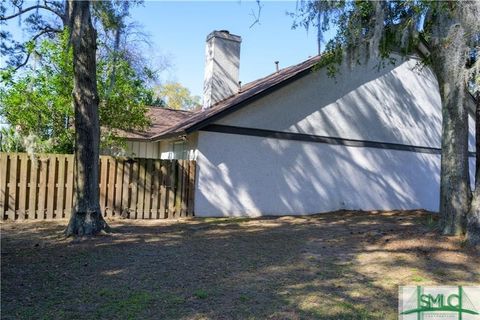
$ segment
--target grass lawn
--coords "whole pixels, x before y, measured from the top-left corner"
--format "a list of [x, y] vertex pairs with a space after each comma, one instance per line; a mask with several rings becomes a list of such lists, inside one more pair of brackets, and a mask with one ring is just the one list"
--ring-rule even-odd
[[109, 221], [115, 233], [79, 241], [64, 238], [61, 233], [66, 222], [1, 223], [1, 319], [396, 319], [398, 285], [439, 284], [480, 284], [480, 253], [466, 250], [459, 238], [441, 236], [432, 229], [431, 216], [425, 212], [358, 212], [344, 211], [313, 216], [245, 219], [197, 219], [178, 221], [139, 221], [119, 220]]

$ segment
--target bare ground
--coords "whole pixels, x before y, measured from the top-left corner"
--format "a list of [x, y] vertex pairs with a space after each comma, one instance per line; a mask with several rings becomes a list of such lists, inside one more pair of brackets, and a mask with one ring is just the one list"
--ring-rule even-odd
[[396, 319], [398, 285], [417, 284], [480, 284], [480, 253], [463, 247], [462, 239], [439, 235], [433, 228], [432, 216], [424, 211], [364, 212], [343, 211], [313, 216], [246, 219], [197, 219], [178, 221], [140, 221], [118, 220], [108, 222], [114, 229], [114, 234], [79, 241], [63, 238], [62, 231], [67, 222], [1, 223], [1, 318], [6, 319]]

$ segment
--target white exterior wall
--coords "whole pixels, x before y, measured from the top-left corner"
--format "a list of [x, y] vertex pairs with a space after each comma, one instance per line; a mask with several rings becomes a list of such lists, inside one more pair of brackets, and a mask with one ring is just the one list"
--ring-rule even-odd
[[161, 142], [149, 142], [132, 140], [128, 140], [125, 142], [126, 146], [125, 155], [132, 157], [147, 158], [151, 158], [156, 159], [160, 158], [160, 153], [161, 145], [160, 147]]
[[[438, 211], [439, 191], [440, 155], [381, 149], [353, 147], [210, 132], [199, 132], [198, 143], [197, 174], [195, 200], [195, 215], [200, 216], [241, 216], [310, 214], [341, 209], [423, 209]], [[375, 64], [356, 67], [353, 72], [344, 71], [333, 81], [321, 71], [304, 77], [234, 113], [220, 120], [216, 124], [353, 139], [440, 148], [441, 134], [441, 107], [437, 83], [430, 70], [413, 71], [417, 61], [411, 60], [376, 71]], [[473, 129], [469, 137], [473, 148]]]
[[173, 143], [179, 141], [184, 141], [184, 151], [183, 158], [190, 160], [195, 160], [197, 155], [196, 149], [197, 147], [197, 141], [198, 133], [192, 133], [186, 137], [186, 140], [176, 139], [151, 142], [127, 140], [125, 154], [131, 157], [162, 159], [178, 159], [174, 152]]
[[[440, 155], [366, 148], [337, 146], [319, 143], [303, 142], [205, 132], [201, 132], [199, 139], [199, 148], [197, 184], [195, 203], [195, 215], [200, 216], [242, 216], [311, 214], [341, 209], [407, 209], [422, 208], [434, 211], [438, 209], [438, 196]], [[222, 146], [222, 152], [218, 152], [218, 146]]]
[[[413, 145], [441, 148], [441, 102], [437, 82], [432, 72], [426, 68], [420, 71], [417, 66], [418, 60], [401, 61], [399, 56], [397, 66], [388, 65], [379, 71], [374, 61], [368, 65], [357, 66], [351, 73], [345, 67], [335, 79], [328, 78], [323, 70], [306, 76], [283, 88], [220, 120], [218, 124], [307, 134]], [[471, 149], [474, 150], [474, 126], [470, 125], [470, 135]]]
[[187, 135], [185, 140], [178, 140], [180, 139], [172, 140], [166, 140], [160, 141], [160, 149], [161, 159], [175, 159], [180, 158], [176, 155], [175, 155], [173, 143], [183, 141], [184, 143], [184, 152], [181, 158], [188, 160], [196, 160], [197, 156], [197, 145], [198, 133], [194, 131], [194, 133]]

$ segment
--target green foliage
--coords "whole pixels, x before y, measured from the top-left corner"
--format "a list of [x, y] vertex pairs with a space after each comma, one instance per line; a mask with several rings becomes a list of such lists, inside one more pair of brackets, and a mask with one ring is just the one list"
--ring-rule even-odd
[[193, 109], [200, 106], [200, 97], [191, 95], [190, 91], [179, 83], [174, 82], [170, 82], [156, 88], [156, 97], [164, 102], [166, 106], [173, 109], [182, 110], [186, 110]]
[[[374, 48], [381, 59], [391, 62], [390, 56], [393, 51], [405, 54], [409, 54], [415, 51], [419, 39], [418, 35], [421, 30], [423, 19], [431, 6], [431, 2], [414, 0], [404, 1], [372, 1], [358, 0], [354, 1], [334, 0], [323, 1], [309, 0], [302, 1], [298, 12], [290, 15], [295, 19], [293, 27], [303, 26], [307, 28], [312, 25], [319, 27], [318, 22], [323, 22], [320, 26], [322, 32], [332, 29], [336, 29], [336, 34], [327, 44], [324, 54], [325, 58], [320, 67], [326, 67], [329, 75], [333, 76], [338, 70], [338, 65], [342, 63], [343, 57], [349, 56], [351, 60], [360, 63], [361, 58], [368, 58]], [[381, 24], [376, 22], [381, 19]]]
[[[35, 151], [66, 153], [72, 153], [74, 146], [74, 115], [72, 99], [73, 82], [72, 53], [68, 45], [68, 32], [64, 31], [56, 40], [43, 40], [36, 50], [42, 57], [34, 64], [30, 65], [21, 73], [17, 73], [10, 69], [3, 71], [1, 75], [2, 83], [0, 90], [0, 116], [6, 120], [10, 126], [17, 129], [17, 134], [24, 138], [29, 137], [37, 142], [33, 143]], [[99, 107], [100, 123], [102, 127], [101, 141], [103, 146], [121, 144], [115, 136], [116, 129], [128, 130], [145, 128], [149, 123], [145, 115], [147, 102], [152, 99], [153, 93], [148, 87], [145, 79], [140, 78], [135, 71], [127, 61], [118, 56], [114, 59], [110, 57], [99, 59], [97, 70], [98, 91], [100, 100]], [[115, 69], [115, 77], [110, 76]]]
[[[143, 79], [140, 78], [130, 64], [119, 56], [115, 60], [111, 57], [98, 62], [97, 71], [98, 91], [100, 99], [99, 108], [99, 114], [100, 120], [103, 130], [101, 138], [104, 145], [118, 142], [115, 134], [117, 129], [125, 130], [140, 129], [144, 129], [150, 124], [149, 120], [145, 115], [147, 111], [147, 104], [151, 99], [153, 92], [148, 86]], [[112, 73], [115, 67], [115, 75], [113, 78]]]
[[25, 151], [24, 146], [23, 148], [22, 141], [20, 135], [16, 133], [16, 131], [12, 128], [4, 128], [0, 129], [0, 152], [21, 152]]
[[[71, 51], [64, 49], [53, 41], [44, 40], [36, 50], [42, 55], [42, 63], [35, 66], [31, 66], [21, 74], [15, 74], [12, 69], [3, 72], [2, 77], [4, 81], [0, 91], [0, 114], [11, 126], [16, 128], [20, 136], [26, 137], [32, 135], [36, 136], [41, 141], [49, 141], [52, 149], [42, 150], [48, 152], [63, 152], [68, 153], [73, 151], [73, 131], [71, 127], [71, 122], [73, 118], [73, 113], [71, 93], [73, 88], [73, 71], [71, 67]], [[67, 35], [63, 34], [59, 39], [59, 43], [66, 43]]]
[[326, 49], [322, 56], [322, 59], [315, 65], [314, 70], [315, 71], [319, 70], [326, 67], [328, 77], [333, 77], [337, 74], [339, 65], [343, 62], [343, 50], [342, 46], [335, 42], [328, 42]]

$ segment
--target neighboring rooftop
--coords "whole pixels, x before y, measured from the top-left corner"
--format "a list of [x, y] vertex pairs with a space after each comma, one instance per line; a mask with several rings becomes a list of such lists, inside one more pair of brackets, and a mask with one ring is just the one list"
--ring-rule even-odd
[[145, 132], [136, 131], [123, 135], [127, 138], [132, 139], [148, 140], [152, 141], [184, 135], [201, 128], [221, 117], [234, 111], [246, 104], [271, 92], [310, 72], [313, 67], [319, 62], [321, 56], [316, 56], [305, 61], [293, 66], [287, 67], [265, 77], [246, 84], [242, 86], [239, 92], [215, 104], [211, 108], [201, 111], [182, 111], [163, 108], [150, 108], [149, 115], [153, 125]]
[[174, 125], [179, 123], [191, 117], [195, 112], [193, 111], [178, 110], [161, 107], [149, 107], [149, 109], [147, 112], [147, 117], [149, 117], [151, 122], [151, 126], [145, 131], [141, 131], [137, 130], [127, 132], [123, 131], [119, 133], [121, 136], [128, 139], [148, 140], [152, 137], [161, 133], [168, 129]]

